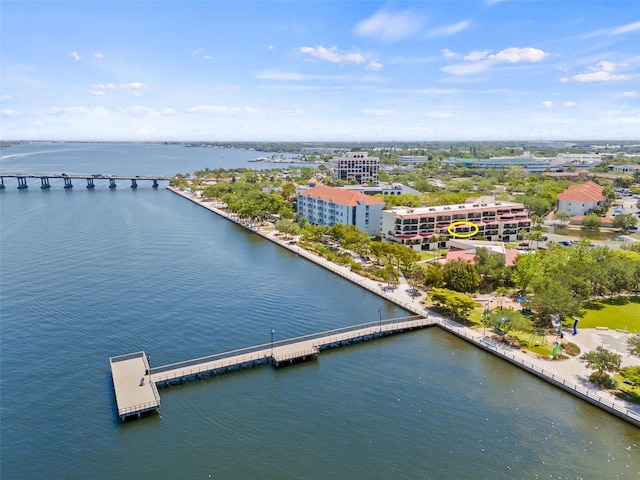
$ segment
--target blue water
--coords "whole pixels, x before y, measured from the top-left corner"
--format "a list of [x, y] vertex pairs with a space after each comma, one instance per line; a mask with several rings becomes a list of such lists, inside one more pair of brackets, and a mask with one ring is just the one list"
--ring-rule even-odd
[[[601, 411], [444, 332], [434, 328], [322, 353], [317, 361], [285, 369], [259, 368], [178, 387], [161, 389], [162, 414], [123, 424], [117, 421], [108, 361], [110, 356], [145, 350], [154, 366], [267, 342], [273, 327], [275, 340], [376, 319], [382, 304], [384, 317], [402, 316], [405, 312], [377, 297], [163, 189], [142, 183], [137, 190], [119, 186], [114, 192], [97, 182], [94, 191], [78, 186], [66, 192], [60, 182], [44, 192], [35, 181], [27, 191], [18, 191], [13, 179], [5, 179], [6, 189], [0, 193], [0, 477], [13, 479], [52, 478], [289, 478], [293, 479], [484, 478], [634, 478], [640, 475], [640, 431]], [[0, 171], [174, 175], [203, 168], [242, 167], [261, 153], [158, 145], [32, 144], [3, 149]]]

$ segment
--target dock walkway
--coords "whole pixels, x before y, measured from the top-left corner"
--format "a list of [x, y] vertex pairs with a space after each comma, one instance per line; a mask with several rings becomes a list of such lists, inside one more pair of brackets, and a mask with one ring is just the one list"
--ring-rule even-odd
[[144, 351], [110, 358], [114, 386], [119, 419], [123, 421], [132, 416], [140, 417], [145, 412], [158, 410], [160, 406], [158, 387], [178, 384], [271, 363], [276, 368], [316, 359], [320, 351], [339, 347], [403, 332], [427, 327], [436, 324], [436, 319], [420, 316], [413, 316], [401, 318], [381, 320], [274, 342], [189, 360], [153, 368], [149, 368], [147, 358]]

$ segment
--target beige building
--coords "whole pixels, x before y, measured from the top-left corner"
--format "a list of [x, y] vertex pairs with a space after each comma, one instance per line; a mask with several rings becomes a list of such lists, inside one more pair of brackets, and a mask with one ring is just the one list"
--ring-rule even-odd
[[367, 152], [348, 152], [342, 157], [335, 157], [331, 159], [332, 177], [333, 181], [341, 180], [346, 181], [356, 181], [361, 184], [366, 183], [378, 184], [380, 165], [380, 158], [369, 156]]
[[[450, 240], [462, 237], [466, 238], [483, 237], [489, 241], [515, 241], [519, 232], [529, 232], [531, 228], [531, 220], [523, 204], [508, 202], [493, 202], [491, 203], [474, 203], [415, 208], [400, 207], [382, 211], [382, 236], [385, 241], [399, 243], [410, 246], [416, 251], [448, 248]], [[469, 222], [455, 225], [450, 229], [455, 235], [449, 231], [449, 227], [456, 222]], [[477, 226], [477, 233], [473, 234]]]

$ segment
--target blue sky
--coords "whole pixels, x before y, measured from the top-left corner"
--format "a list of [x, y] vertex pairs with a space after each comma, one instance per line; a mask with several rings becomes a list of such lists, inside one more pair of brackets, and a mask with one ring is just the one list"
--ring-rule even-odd
[[640, 3], [635, 1], [562, 1], [490, 0], [448, 2], [290, 1], [56, 2], [4, 1], [0, 3], [1, 34], [0, 133], [2, 139], [110, 140], [317, 141], [615, 139], [640, 140]]

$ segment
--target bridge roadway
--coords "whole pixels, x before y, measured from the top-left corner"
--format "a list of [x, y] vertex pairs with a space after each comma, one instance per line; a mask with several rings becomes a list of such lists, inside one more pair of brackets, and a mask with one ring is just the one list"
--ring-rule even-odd
[[271, 363], [276, 368], [315, 359], [320, 351], [360, 342], [393, 334], [427, 327], [436, 324], [436, 320], [417, 315], [409, 317], [382, 320], [313, 334], [194, 359], [149, 369], [146, 355], [142, 352], [112, 357], [110, 361], [118, 414], [121, 421], [134, 416], [140, 417], [145, 412], [158, 410], [160, 406], [160, 398], [157, 392], [157, 387], [178, 384]]
[[64, 179], [64, 189], [73, 188], [72, 180], [86, 180], [87, 184], [87, 188], [94, 188], [94, 180], [109, 180], [109, 188], [115, 188], [117, 185], [116, 181], [129, 180], [131, 183], [131, 188], [137, 188], [137, 181], [153, 181], [153, 188], [158, 188], [158, 181], [169, 181], [171, 178], [164, 176], [141, 176], [119, 175], [91, 174], [79, 174], [73, 173], [69, 174], [63, 173], [0, 173], [0, 189], [5, 189], [4, 178], [16, 178], [18, 182], [18, 189], [28, 189], [27, 178], [39, 178], [41, 181], [41, 189], [47, 189], [51, 187], [49, 181], [51, 178], [58, 179]]

